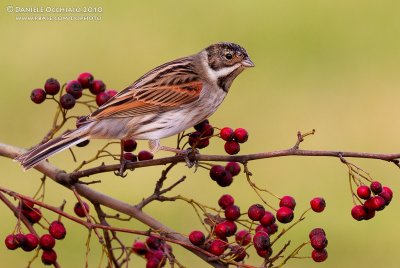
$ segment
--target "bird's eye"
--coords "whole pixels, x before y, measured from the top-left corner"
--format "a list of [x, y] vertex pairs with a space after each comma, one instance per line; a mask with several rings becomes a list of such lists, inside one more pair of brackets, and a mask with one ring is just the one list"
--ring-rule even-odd
[[225, 57], [227, 60], [231, 60], [233, 57], [231, 53], [227, 53], [226, 52]]

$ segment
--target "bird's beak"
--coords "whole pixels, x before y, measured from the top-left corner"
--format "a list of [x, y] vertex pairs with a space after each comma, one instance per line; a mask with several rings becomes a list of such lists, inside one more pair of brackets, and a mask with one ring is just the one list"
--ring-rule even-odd
[[255, 67], [255, 65], [249, 57], [246, 57], [243, 61], [242, 59], [241, 65], [242, 63], [242, 66], [247, 67]]

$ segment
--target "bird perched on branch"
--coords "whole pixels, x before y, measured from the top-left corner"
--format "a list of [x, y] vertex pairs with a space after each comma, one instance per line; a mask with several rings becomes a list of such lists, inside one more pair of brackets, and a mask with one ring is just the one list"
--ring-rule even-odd
[[128, 139], [149, 140], [150, 150], [154, 152], [161, 150], [171, 151], [179, 153], [178, 149], [161, 146], [160, 139], [177, 134], [204, 120], [213, 114], [225, 98], [234, 79], [245, 69], [254, 66], [245, 49], [237, 44], [226, 42], [221, 42], [209, 46], [196, 54], [171, 61], [153, 69], [144, 75], [128, 87], [117, 94], [92, 113], [79, 121], [79, 127], [74, 130], [68, 131], [60, 136], [39, 145], [20, 155], [16, 159], [24, 169], [32, 168], [41, 161], [63, 150], [89, 139]]

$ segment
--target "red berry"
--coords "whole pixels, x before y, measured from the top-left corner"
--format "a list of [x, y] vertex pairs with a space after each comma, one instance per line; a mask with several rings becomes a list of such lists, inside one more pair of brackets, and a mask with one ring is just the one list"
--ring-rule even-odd
[[106, 85], [102, 82], [104, 81], [98, 80], [94, 80], [91, 84], [89, 88], [90, 92], [95, 95], [99, 95], [98, 94], [105, 91], [106, 87]]
[[104, 92], [99, 92], [96, 96], [96, 103], [99, 107], [100, 106], [107, 102], [110, 98], [108, 94]]
[[53, 236], [49, 234], [45, 234], [41, 236], [39, 241], [39, 245], [42, 249], [47, 250], [52, 249], [55, 245], [55, 240]]
[[189, 141], [188, 141], [190, 146], [196, 148], [201, 149], [207, 147], [209, 144], [209, 139], [205, 138], [202, 138], [202, 134], [199, 132], [192, 132], [194, 133], [190, 133], [189, 137]]
[[21, 248], [25, 251], [29, 252], [35, 249], [37, 246], [39, 242], [38, 238], [33, 234], [31, 233], [25, 235], [25, 241], [21, 246]]
[[369, 200], [371, 199], [372, 209], [373, 210], [378, 211], [383, 210], [386, 204], [386, 202], [384, 198], [378, 195], [371, 198]]
[[146, 252], [144, 257], [148, 260], [154, 258], [159, 259], [157, 260], [162, 261], [164, 258], [164, 253], [161, 248], [157, 249], [150, 249]]
[[123, 140], [123, 150], [126, 152], [131, 152], [135, 150], [136, 150], [137, 146], [137, 144], [136, 140], [132, 139], [126, 139], [128, 140]]
[[369, 220], [373, 218], [375, 215], [375, 210], [370, 210], [366, 209], [365, 208], [366, 212], [365, 220]]
[[270, 235], [273, 235], [274, 234], [278, 231], [278, 227], [277, 223], [274, 223], [269, 226], [268, 227], [268, 232], [266, 232]]
[[239, 262], [243, 260], [247, 256], [246, 252], [244, 248], [240, 246], [234, 245], [231, 249], [232, 252], [235, 256], [234, 261]]
[[231, 236], [235, 234], [237, 231], [237, 226], [235, 222], [227, 220], [228, 221], [224, 221], [225, 225], [226, 225], [228, 230], [228, 235], [226, 236]]
[[311, 207], [313, 211], [318, 213], [322, 212], [325, 208], [326, 207], [326, 203], [324, 199], [325, 198], [319, 197], [315, 197], [317, 198], [313, 198], [310, 202]]
[[260, 224], [256, 227], [255, 232], [261, 232], [259, 231], [265, 232], [269, 234], [269, 226], [265, 227], [262, 225]]
[[272, 251], [273, 252], [271, 247], [268, 248], [264, 250], [256, 250], [258, 255], [263, 258], [267, 259], [268, 258], [272, 255]]
[[383, 185], [382, 190], [379, 194], [379, 196], [383, 197], [385, 200], [386, 205], [390, 205], [389, 204], [391, 201], [393, 197], [393, 193], [391, 189], [388, 187], [384, 186]]
[[223, 254], [226, 249], [228, 245], [227, 242], [223, 241], [219, 239], [216, 239], [212, 241], [211, 242], [208, 249], [209, 252], [217, 256], [219, 256]]
[[253, 205], [249, 207], [248, 212], [248, 216], [251, 220], [256, 221], [258, 221], [262, 219], [265, 213], [265, 208], [260, 204], [253, 204]]
[[73, 80], [69, 82], [66, 87], [66, 92], [72, 95], [75, 99], [79, 99], [82, 95], [82, 87], [80, 83], [77, 80]]
[[241, 230], [235, 234], [235, 240], [239, 245], [244, 246], [248, 245], [251, 241], [252, 236], [251, 235], [247, 230]]
[[374, 194], [378, 194], [382, 191], [382, 187], [381, 183], [377, 181], [373, 181], [370, 186], [371, 190]]
[[146, 268], [159, 268], [160, 266], [160, 262], [162, 262], [158, 259], [154, 257], [150, 257], [152, 258], [147, 259], [146, 266]]
[[29, 210], [33, 208], [34, 207], [34, 203], [28, 200], [22, 199], [21, 198], [20, 204], [20, 208], [22, 208], [24, 210]]
[[93, 82], [94, 78], [92, 74], [88, 72], [84, 72], [79, 75], [77, 79], [81, 85], [83, 89], [90, 88], [90, 87]]
[[321, 235], [326, 236], [325, 231], [321, 228], [314, 228], [314, 229], [310, 231], [309, 236], [310, 240], [315, 236], [317, 235]]
[[200, 132], [202, 135], [202, 137], [211, 137], [214, 133], [214, 129], [212, 125], [208, 124], [206, 124], [206, 126], [205, 124]]
[[139, 255], [145, 255], [147, 253], [148, 249], [145, 243], [144, 243], [140, 241], [135, 241], [132, 247], [132, 251], [135, 253]]
[[231, 176], [236, 176], [240, 173], [241, 169], [240, 165], [238, 164], [240, 163], [234, 162], [228, 162], [225, 167], [225, 170], [231, 173], [233, 175]]
[[60, 84], [57, 80], [53, 78], [49, 78], [45, 83], [44, 88], [45, 92], [50, 95], [56, 95], [60, 90]]
[[74, 97], [70, 94], [68, 93], [61, 96], [60, 101], [61, 107], [68, 110], [73, 108], [75, 105], [76, 101]]
[[227, 230], [228, 226], [224, 224], [223, 223], [223, 222], [216, 224], [214, 230], [215, 235], [219, 238], [224, 239], [228, 236], [228, 232], [230, 232]]
[[277, 220], [282, 223], [288, 223], [292, 221], [294, 217], [294, 215], [293, 210], [287, 207], [282, 207], [278, 209], [276, 215]]
[[42, 262], [46, 265], [51, 265], [55, 264], [56, 260], [57, 260], [57, 256], [56, 252], [52, 249], [48, 250], [43, 250], [42, 256], [41, 258]]
[[110, 97], [108, 98], [110, 98], [114, 97], [118, 92], [116, 90], [110, 89], [104, 92]]
[[19, 246], [19, 245], [16, 240], [14, 235], [12, 234], [8, 235], [5, 239], [5, 243], [6, 247], [10, 250], [14, 250], [18, 248]]
[[224, 176], [216, 181], [218, 185], [222, 187], [226, 187], [232, 184], [233, 180], [232, 174], [228, 172], [227, 173], [226, 171], [225, 176]]
[[373, 211], [375, 210], [375, 205], [373, 204], [373, 200], [372, 198], [374, 197], [372, 197], [370, 198], [364, 202], [363, 206], [364, 206], [366, 210]]
[[203, 131], [208, 124], [209, 126], [209, 120], [206, 119], [199, 123], [194, 126], [194, 129], [199, 132], [203, 132]]
[[153, 236], [149, 236], [146, 240], [146, 243], [149, 248], [154, 249], [159, 249], [162, 243], [162, 240], [159, 238]]
[[230, 205], [232, 206], [228, 206], [225, 210], [225, 218], [228, 220], [233, 221], [237, 220], [240, 216], [240, 209], [239, 207], [235, 205]]
[[195, 230], [196, 231], [192, 231], [189, 235], [189, 239], [192, 244], [198, 246], [203, 245], [205, 241], [205, 236], [203, 232]]
[[226, 208], [233, 205], [234, 203], [234, 199], [231, 195], [227, 194], [225, 194], [221, 196], [218, 201], [219, 206], [223, 209], [227, 209]]
[[237, 227], [235, 223], [231, 221], [224, 221], [222, 222], [217, 224], [215, 227], [214, 231], [217, 236], [222, 239], [229, 237], [235, 234], [237, 230]]
[[151, 152], [144, 150], [143, 150], [138, 153], [138, 160], [141, 161], [150, 160], [154, 158], [154, 156]]
[[26, 239], [25, 235], [20, 233], [19, 233], [14, 236], [15, 240], [18, 245], [18, 246], [22, 246], [25, 243]]
[[223, 140], [228, 141], [234, 140], [233, 139], [234, 132], [233, 129], [232, 129], [228, 127], [225, 127], [220, 130], [220, 136]]
[[234, 137], [235, 141], [237, 141], [239, 143], [243, 143], [247, 141], [248, 139], [248, 133], [245, 129], [241, 128], [236, 128], [238, 129], [235, 129], [234, 133]]
[[326, 260], [328, 256], [328, 254], [326, 250], [324, 249], [320, 250], [316, 250], [314, 249], [311, 254], [312, 258], [315, 262], [322, 262]]
[[272, 224], [275, 223], [275, 219], [276, 221], [274, 214], [268, 211], [267, 212], [266, 210], [264, 215], [260, 220], [260, 224], [265, 227], [272, 225]]
[[33, 209], [26, 210], [22, 210], [22, 214], [33, 224], [39, 222], [42, 217], [42, 215], [41, 211], [37, 208], [31, 208]]
[[256, 232], [253, 238], [254, 248], [255, 246], [256, 250], [265, 250], [269, 248], [270, 246], [270, 240], [269, 235], [265, 232]]
[[221, 179], [225, 176], [226, 172], [225, 168], [223, 166], [219, 165], [215, 165], [211, 167], [209, 174], [212, 180], [217, 181]]
[[296, 205], [296, 202], [294, 198], [291, 196], [283, 196], [280, 200], [279, 206], [282, 207], [286, 207], [292, 209], [293, 211]]
[[58, 221], [54, 221], [50, 224], [49, 228], [49, 232], [55, 239], [60, 240], [64, 239], [66, 235], [66, 230], [62, 222]]
[[325, 235], [320, 234], [318, 235], [314, 235], [311, 239], [311, 246], [315, 249], [321, 250], [322, 249], [326, 248], [328, 242]]
[[138, 160], [136, 155], [132, 154], [134, 153], [127, 152], [123, 154], [123, 159], [124, 159], [131, 162], [136, 162]]
[[37, 104], [43, 103], [46, 98], [46, 92], [42, 89], [37, 88], [39, 89], [35, 89], [31, 92], [31, 96], [30, 97], [33, 102]]
[[227, 141], [224, 146], [225, 151], [230, 155], [234, 155], [238, 153], [240, 151], [240, 147], [239, 143], [238, 143], [235, 141]]
[[351, 213], [352, 216], [355, 220], [360, 221], [366, 218], [367, 212], [363, 205], [357, 205], [352, 208]]
[[357, 188], [357, 194], [360, 198], [365, 200], [369, 199], [371, 195], [371, 191], [369, 187], [365, 185], [362, 185]]
[[145, 258], [148, 259], [155, 258], [159, 260], [159, 261], [163, 261], [164, 259], [164, 253], [161, 249], [160, 247], [160, 249], [156, 249], [156, 250], [151, 249], [145, 254]]
[[[86, 213], [89, 213], [89, 206], [86, 202], [82, 201], [82, 203], [78, 202], [75, 204], [74, 209], [75, 214], [79, 217], [86, 217], [85, 211], [86, 210]], [[82, 205], [83, 203], [83, 207]], [[85, 208], [85, 210], [83, 209]]]

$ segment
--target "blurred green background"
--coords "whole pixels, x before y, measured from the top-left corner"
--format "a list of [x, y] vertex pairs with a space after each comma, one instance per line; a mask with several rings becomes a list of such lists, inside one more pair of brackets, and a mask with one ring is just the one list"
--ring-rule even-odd
[[[398, 136], [400, 129], [398, 101], [400, 97], [400, 1], [358, 1], [211, 1], [43, 1], [1, 1], [0, 6], [0, 64], [2, 96], [0, 100], [0, 142], [26, 147], [37, 144], [50, 126], [55, 105], [50, 102], [35, 106], [28, 97], [33, 88], [42, 87], [46, 78], [55, 77], [63, 82], [75, 79], [80, 72], [89, 71], [112, 88], [121, 90], [150, 69], [169, 60], [194, 53], [217, 41], [237, 42], [246, 48], [257, 67], [247, 71], [236, 80], [226, 100], [210, 121], [217, 126], [244, 127], [250, 131], [250, 139], [242, 148], [241, 154], [287, 148], [294, 144], [297, 131], [317, 130], [316, 135], [306, 139], [302, 148], [378, 152], [399, 152]], [[311, 197], [322, 196], [327, 200], [327, 209], [322, 215], [310, 214], [305, 221], [286, 236], [295, 246], [306, 240], [311, 227], [325, 227], [329, 241], [329, 258], [325, 263], [316, 264], [306, 259], [290, 261], [286, 267], [398, 267], [400, 256], [398, 252], [400, 210], [398, 168], [386, 162], [370, 160], [351, 160], [371, 173], [373, 177], [394, 188], [395, 198], [391, 205], [369, 222], [356, 222], [349, 216], [352, 205], [345, 167], [337, 159], [287, 157], [251, 162], [250, 166], [257, 184], [279, 195], [295, 195], [298, 204], [297, 215], [306, 208]], [[196, 174], [182, 165], [170, 174], [173, 180], [184, 174], [189, 178], [171, 194], [181, 194], [216, 207], [217, 198], [224, 193], [233, 194], [244, 212], [250, 204], [260, 201], [249, 188], [243, 175], [238, 176], [231, 187], [222, 189], [209, 179], [206, 171], [200, 169]], [[103, 182], [91, 187], [132, 204], [151, 193], [162, 166], [135, 171], [123, 180], [110, 174], [93, 177]], [[17, 21], [16, 16], [31, 16], [36, 14], [8, 13], [6, 8], [10, 6], [102, 7], [101, 21]], [[201, 226], [191, 208], [183, 202], [152, 204], [145, 211], [171, 227], [184, 233]], [[86, 232], [76, 224], [66, 221], [68, 232], [66, 239], [56, 243], [61, 267], [84, 267]], [[40, 184], [40, 174], [35, 171], [22, 172], [18, 165], [7, 159], [0, 159], [0, 185], [31, 196]], [[46, 201], [55, 205], [68, 201], [66, 211], [71, 212], [75, 200], [70, 192], [49, 180], [46, 190]], [[1, 267], [25, 267], [33, 255], [20, 250], [13, 252], [0, 245]], [[16, 220], [4, 205], [0, 205], [1, 214], [0, 237], [4, 237], [13, 231]], [[207, 267], [202, 261], [178, 247], [174, 247], [178, 259], [187, 267]], [[51, 162], [69, 171], [75, 166], [69, 154], [65, 152], [52, 158]], [[92, 142], [89, 147], [74, 150], [80, 160], [90, 157], [103, 142]], [[100, 259], [100, 248], [93, 237], [88, 267], [97, 267]], [[223, 153], [223, 143], [218, 141], [203, 152], [211, 154]], [[132, 267], [144, 267], [144, 261], [132, 255]], [[140, 229], [146, 228], [132, 221], [121, 226]], [[137, 236], [123, 236], [128, 246]], [[311, 248], [306, 246], [300, 255], [310, 255]], [[260, 266], [261, 261], [254, 257], [251, 262]], [[175, 138], [163, 142], [173, 146]], [[43, 267], [38, 259], [32, 267]], [[50, 221], [56, 217], [52, 214], [45, 214]], [[146, 149], [144, 141], [139, 147]], [[82, 114], [88, 111], [76, 109]]]

